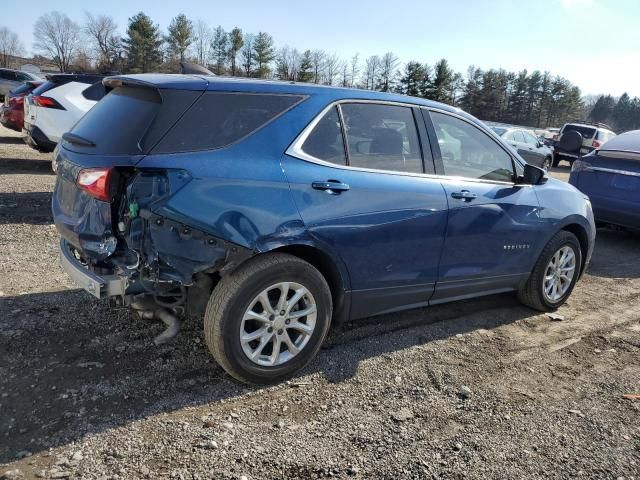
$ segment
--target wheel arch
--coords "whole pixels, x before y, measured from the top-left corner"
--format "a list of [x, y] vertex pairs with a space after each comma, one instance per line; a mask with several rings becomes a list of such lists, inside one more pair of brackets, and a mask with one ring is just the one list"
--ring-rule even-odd
[[569, 223], [561, 228], [561, 230], [567, 231], [573, 234], [577, 237], [580, 244], [581, 252], [581, 269], [580, 274], [581, 276], [586, 267], [586, 261], [589, 249], [589, 237], [587, 231], [583, 226], [578, 223]]
[[311, 264], [323, 275], [330, 287], [334, 308], [334, 313], [333, 323], [340, 323], [348, 319], [350, 308], [350, 282], [345, 265], [338, 259], [315, 245], [305, 244], [300, 243], [281, 246], [272, 249], [267, 253], [286, 253], [297, 257]]

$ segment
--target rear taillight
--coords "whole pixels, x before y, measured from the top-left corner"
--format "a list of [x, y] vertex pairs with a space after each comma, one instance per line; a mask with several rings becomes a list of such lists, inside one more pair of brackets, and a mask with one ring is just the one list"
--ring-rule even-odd
[[9, 97], [8, 100], [8, 104], [11, 105], [18, 105], [23, 104], [24, 98], [25, 97], [20, 96], [18, 97]]
[[581, 172], [589, 170], [591, 168], [591, 164], [585, 161], [581, 160], [575, 160], [572, 165], [571, 171], [574, 172]]
[[601, 145], [601, 143], [596, 140], [595, 139], [592, 143], [592, 147], [595, 148], [599, 148]]
[[65, 109], [58, 101], [52, 98], [44, 96], [31, 96], [31, 103], [37, 106], [48, 108], [63, 110]]
[[102, 201], [109, 202], [111, 199], [109, 191], [110, 183], [110, 178], [112, 169], [108, 168], [93, 168], [80, 170], [76, 179], [76, 185], [81, 189], [85, 191], [95, 198]]

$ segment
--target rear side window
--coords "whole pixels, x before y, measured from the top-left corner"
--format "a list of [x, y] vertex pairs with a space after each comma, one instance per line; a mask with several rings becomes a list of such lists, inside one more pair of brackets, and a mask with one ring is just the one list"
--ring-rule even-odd
[[16, 81], [16, 73], [12, 71], [11, 71], [3, 70], [5, 71], [0, 71], [0, 78], [5, 80]]
[[201, 93], [197, 91], [167, 90], [159, 90], [151, 88], [123, 87], [113, 90], [89, 110], [70, 132], [95, 144], [95, 146], [88, 146], [65, 142], [65, 147], [71, 150], [91, 154], [127, 155], [145, 154], [159, 140]]
[[154, 153], [171, 153], [215, 149], [226, 147], [253, 133], [301, 101], [305, 97], [293, 95], [212, 92], [203, 94], [197, 101], [160, 142], [154, 149]]
[[321, 118], [309, 135], [302, 146], [303, 152], [318, 159], [337, 164], [346, 165], [346, 157], [338, 112], [337, 107], [334, 106]]
[[593, 128], [579, 125], [566, 124], [561, 132], [564, 133], [571, 131], [576, 131], [580, 133], [585, 139], [592, 139], [597, 129]]
[[349, 155], [349, 166], [402, 172], [419, 173], [424, 173], [419, 138], [412, 111], [410, 107], [365, 103], [341, 104], [343, 116]]
[[603, 143], [616, 136], [616, 134], [615, 133], [603, 130], [598, 130], [596, 139], [600, 141]]
[[84, 90], [82, 93], [83, 97], [89, 100], [98, 101], [103, 98], [106, 94], [106, 90], [104, 86], [100, 80]]

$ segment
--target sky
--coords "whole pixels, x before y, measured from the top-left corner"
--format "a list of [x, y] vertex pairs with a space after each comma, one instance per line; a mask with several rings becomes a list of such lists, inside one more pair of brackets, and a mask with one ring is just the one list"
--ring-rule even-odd
[[55, 0], [29, 0], [27, 15], [23, 3], [12, 0], [2, 0], [0, 26], [6, 26], [17, 32], [27, 51], [32, 54], [33, 25], [39, 13], [57, 9], [80, 23], [84, 22], [84, 11], [112, 15], [123, 34], [129, 17], [142, 10], [165, 30], [173, 16], [183, 13], [193, 20], [202, 19], [212, 26], [222, 25], [227, 31], [238, 25], [244, 32], [266, 31], [274, 37], [277, 46], [289, 45], [300, 50], [320, 48], [348, 59], [358, 52], [361, 60], [371, 55], [393, 52], [404, 62], [413, 60], [433, 64], [444, 56], [455, 70], [465, 73], [469, 65], [518, 71], [522, 69], [548, 71], [565, 77], [580, 87], [584, 95], [607, 93], [618, 96], [624, 92], [640, 97], [640, 36], [637, 31], [640, 20], [640, 0], [322, 0], [318, 2], [295, 0], [184, 0], [180, 2], [156, 0]]

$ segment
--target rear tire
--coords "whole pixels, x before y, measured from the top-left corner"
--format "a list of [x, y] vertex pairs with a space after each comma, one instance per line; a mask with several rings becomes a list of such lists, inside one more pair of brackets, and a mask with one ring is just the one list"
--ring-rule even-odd
[[549, 156], [544, 159], [542, 166], [543, 169], [547, 170], [552, 167], [551, 166], [553, 161], [551, 156]]
[[553, 155], [552, 163], [552, 167], [557, 167], [560, 161], [560, 159], [558, 155], [556, 154]]
[[[582, 265], [582, 254], [580, 244], [575, 235], [570, 232], [563, 230], [555, 235], [544, 248], [527, 281], [518, 292], [518, 298], [523, 304], [540, 311], [552, 311], [561, 306], [571, 294], [580, 274]], [[567, 269], [570, 263], [563, 263], [562, 258], [568, 259], [568, 251], [573, 253], [572, 274], [570, 279], [563, 278], [568, 273]], [[553, 283], [558, 283], [558, 290], [553, 290]], [[563, 257], [563, 252], [567, 254], [567, 257]], [[551, 293], [549, 293], [549, 286], [551, 286]]]
[[[320, 272], [310, 264], [290, 254], [274, 253], [255, 257], [231, 274], [222, 278], [211, 294], [204, 316], [205, 338], [210, 351], [217, 362], [232, 376], [242, 382], [257, 384], [275, 383], [290, 377], [304, 367], [317, 353], [328, 332], [332, 314], [332, 298], [328, 284]], [[303, 316], [299, 314], [303, 312], [311, 312]]]

